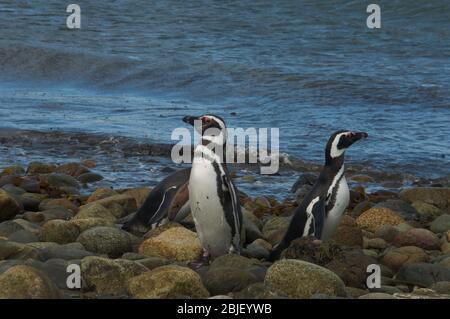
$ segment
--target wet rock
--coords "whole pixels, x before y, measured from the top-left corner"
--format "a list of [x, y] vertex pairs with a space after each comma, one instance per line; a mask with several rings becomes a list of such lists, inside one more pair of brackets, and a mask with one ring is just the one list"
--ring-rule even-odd
[[68, 163], [60, 165], [56, 168], [55, 172], [60, 173], [66, 174], [76, 178], [83, 174], [88, 173], [89, 173], [89, 169], [81, 163], [73, 162], [69, 163]]
[[447, 257], [443, 259], [438, 263], [439, 265], [447, 268], [450, 269], [450, 257]]
[[268, 270], [265, 279], [266, 284], [279, 290], [286, 294], [291, 298], [309, 298], [315, 294], [320, 293], [327, 294], [331, 296], [345, 296], [345, 286], [341, 279], [335, 274], [329, 270], [311, 263], [298, 260], [285, 259], [275, 262]]
[[39, 208], [40, 203], [46, 198], [47, 198], [47, 195], [45, 194], [27, 193], [23, 193], [20, 197], [20, 201], [22, 204], [24, 209], [26, 210], [37, 211]]
[[398, 246], [414, 246], [429, 250], [435, 249], [439, 249], [440, 244], [438, 238], [435, 234], [428, 230], [419, 228], [414, 228], [404, 232], [399, 233], [394, 240], [394, 244]]
[[75, 242], [80, 233], [80, 231], [78, 227], [72, 223], [68, 221], [55, 219], [56, 220], [51, 220], [47, 222], [43, 225], [42, 230], [41, 237], [42, 241], [51, 242], [55, 242], [60, 244], [64, 244], [68, 243]]
[[132, 250], [132, 246], [131, 239], [128, 233], [113, 227], [98, 226], [98, 227], [91, 228], [81, 233], [77, 239], [77, 242], [81, 243], [85, 248], [87, 250], [95, 253], [106, 254], [112, 258], [121, 256], [125, 252]]
[[428, 187], [416, 187], [418, 188], [413, 188], [402, 190], [399, 195], [402, 199], [410, 203], [417, 201], [421, 201], [435, 206], [441, 209], [444, 209], [449, 206], [450, 196], [450, 188]]
[[45, 216], [40, 212], [25, 212], [23, 215], [23, 219], [33, 223], [38, 223], [38, 224], [44, 221], [45, 221]]
[[0, 298], [11, 299], [52, 299], [59, 298], [60, 296], [58, 289], [53, 283], [43, 272], [31, 267], [22, 265], [18, 265], [9, 269], [0, 275]]
[[34, 233], [30, 231], [23, 229], [16, 232], [15, 232], [8, 237], [8, 240], [11, 241], [19, 243], [27, 243], [39, 241], [39, 240], [38, 236]]
[[264, 280], [266, 269], [258, 260], [246, 258], [235, 254], [228, 254], [216, 258], [211, 265], [205, 276], [204, 283], [209, 292], [214, 295], [219, 294], [226, 294], [230, 292], [236, 292], [241, 290], [253, 283], [260, 282]]
[[290, 222], [291, 217], [281, 217], [275, 216], [266, 222], [263, 228], [262, 233], [264, 237], [267, 241], [273, 245], [278, 244], [281, 240], [286, 232]]
[[113, 260], [105, 258], [88, 256], [81, 261], [81, 271], [86, 285], [86, 289], [93, 290], [99, 294], [122, 295], [126, 294], [126, 289], [127, 281], [131, 278], [141, 274], [147, 271], [147, 268], [137, 263], [125, 260]]
[[59, 189], [66, 187], [72, 188], [79, 189], [79, 186], [78, 181], [71, 176], [66, 174], [54, 173], [49, 174], [39, 175], [39, 179], [41, 184], [44, 188]]
[[450, 269], [441, 266], [436, 264], [420, 263], [416, 263], [412, 264], [404, 265], [398, 272], [395, 277], [396, 282], [423, 287], [429, 287], [437, 282], [444, 281], [450, 281]]
[[166, 230], [154, 237], [150, 237], [143, 242], [139, 248], [139, 253], [147, 256], [167, 258], [167, 259], [179, 261], [193, 261], [198, 260], [202, 253], [202, 249], [197, 234], [183, 227], [174, 227]]
[[274, 288], [268, 286], [263, 283], [255, 283], [248, 286], [241, 291], [232, 293], [233, 298], [238, 299], [283, 299], [288, 298], [286, 294], [281, 291]]
[[26, 191], [26, 192], [33, 193], [40, 193], [40, 184], [37, 178], [33, 177], [29, 177], [27, 176], [22, 178], [21, 177], [20, 187]]
[[0, 222], [6, 220], [11, 219], [15, 216], [20, 212], [22, 208], [19, 202], [10, 195], [5, 191], [2, 189], [0, 189]]
[[384, 225], [392, 225], [394, 226], [405, 222], [403, 219], [390, 209], [381, 207], [373, 207], [360, 215], [356, 220], [358, 226], [362, 228], [372, 232], [377, 232], [378, 228]]
[[420, 214], [428, 216], [433, 216], [435, 217], [440, 215], [443, 214], [443, 211], [437, 207], [431, 204], [426, 203], [421, 201], [416, 201], [412, 203], [412, 205], [419, 213]]
[[396, 227], [389, 225], [384, 225], [380, 227], [379, 227], [375, 233], [375, 237], [384, 239], [387, 242], [392, 242], [395, 238], [398, 235], [399, 231]]
[[202, 283], [199, 275], [189, 268], [172, 265], [168, 266], [163, 266], [130, 279], [128, 283], [128, 292], [132, 297], [141, 299], [150, 298], [175, 298], [183, 296], [183, 297], [198, 298], [205, 298], [209, 297], [209, 293], [205, 288]]
[[116, 222], [116, 217], [106, 208], [102, 205], [97, 203], [91, 203], [80, 207], [78, 214], [73, 218], [76, 219], [87, 219], [91, 218], [104, 219], [112, 223]]
[[350, 180], [355, 181], [361, 183], [370, 183], [374, 182], [374, 179], [371, 177], [367, 175], [354, 175], [350, 177]]
[[81, 219], [73, 219], [69, 222], [75, 225], [79, 228], [80, 232], [83, 232], [88, 229], [99, 226], [107, 226], [111, 227], [114, 226], [114, 222], [108, 219], [96, 218], [87, 218], [83, 219], [79, 218]]
[[30, 259], [42, 260], [42, 256], [40, 252], [36, 249], [20, 243], [17, 243], [5, 240], [0, 240], [0, 260], [19, 259], [23, 260]]
[[27, 169], [27, 175], [35, 175], [52, 173], [55, 171], [56, 167], [55, 165], [51, 164], [46, 164], [38, 162], [30, 162]]
[[428, 256], [424, 250], [418, 247], [412, 246], [403, 246], [405, 247], [396, 248], [389, 251], [381, 258], [381, 263], [387, 266], [391, 269], [396, 272], [403, 266], [420, 262], [424, 262], [428, 261]]
[[93, 183], [103, 180], [103, 176], [99, 174], [90, 172], [89, 173], [85, 173], [78, 176], [78, 181], [82, 183], [82, 184]]
[[331, 237], [335, 242], [342, 245], [352, 246], [356, 246], [361, 247], [363, 242], [363, 238], [361, 229], [358, 226], [355, 220], [351, 217], [347, 215], [344, 215], [338, 227], [336, 233]]
[[68, 210], [69, 210], [74, 214], [76, 214], [79, 210], [77, 205], [76, 205], [71, 201], [65, 198], [59, 198], [55, 199], [45, 199], [41, 202], [39, 206], [39, 210], [42, 211], [50, 209], [57, 207], [63, 207]]
[[450, 230], [450, 214], [444, 214], [435, 219], [430, 225], [430, 230], [435, 233], [444, 233]]

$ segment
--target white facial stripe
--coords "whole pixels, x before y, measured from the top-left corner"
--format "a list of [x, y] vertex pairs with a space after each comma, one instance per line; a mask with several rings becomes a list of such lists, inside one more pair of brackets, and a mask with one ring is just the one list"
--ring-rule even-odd
[[331, 147], [330, 151], [330, 155], [333, 159], [334, 158], [341, 156], [345, 151], [345, 147], [344, 149], [338, 149], [338, 144], [340, 140], [341, 136], [342, 136], [347, 134], [351, 132], [344, 132], [337, 135], [336, 136], [333, 141]]
[[[319, 201], [319, 197], [315, 197], [310, 203], [306, 209], [307, 217], [303, 233], [303, 236], [308, 236], [309, 230], [311, 226], [311, 222], [312, 224], [314, 221], [314, 217], [312, 211], [313, 208], [315, 204]], [[314, 231], [312, 235], [314, 235], [315, 231]]]

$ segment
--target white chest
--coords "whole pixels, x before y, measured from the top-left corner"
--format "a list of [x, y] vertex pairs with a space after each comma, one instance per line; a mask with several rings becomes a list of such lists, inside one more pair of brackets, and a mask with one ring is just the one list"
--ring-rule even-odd
[[350, 198], [350, 194], [347, 182], [345, 176], [342, 176], [340, 180], [336, 184], [334, 187], [337, 187], [334, 200], [334, 204], [331, 209], [327, 212], [327, 216], [324, 223], [324, 228], [322, 232], [322, 240], [328, 240], [336, 230], [345, 211], [348, 206]]

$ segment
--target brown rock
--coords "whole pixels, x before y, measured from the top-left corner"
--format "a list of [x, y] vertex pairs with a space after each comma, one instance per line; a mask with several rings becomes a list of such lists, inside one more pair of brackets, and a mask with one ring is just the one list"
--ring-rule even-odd
[[381, 207], [373, 207], [360, 215], [356, 220], [357, 224], [362, 228], [372, 232], [376, 232], [378, 228], [384, 225], [394, 225], [394, 226], [405, 222], [403, 219], [390, 209]]
[[399, 233], [394, 240], [394, 244], [398, 246], [414, 246], [429, 250], [435, 249], [439, 249], [440, 243], [438, 238], [435, 234], [428, 230], [419, 228], [414, 228], [407, 231]]
[[424, 262], [428, 261], [428, 256], [423, 249], [413, 246], [403, 246], [405, 247], [396, 248], [389, 251], [381, 258], [381, 264], [385, 265], [391, 269], [396, 273], [402, 266], [419, 262]]
[[335, 242], [342, 245], [355, 246], [361, 247], [363, 242], [362, 232], [353, 218], [347, 215], [344, 215], [338, 227], [336, 233], [331, 237]]
[[80, 232], [79, 228], [74, 224], [68, 221], [55, 219], [47, 222], [43, 225], [41, 237], [42, 241], [49, 242], [55, 242], [59, 244], [64, 244], [68, 243], [75, 242]]
[[105, 198], [116, 195], [118, 195], [118, 193], [112, 189], [110, 188], [99, 188], [91, 194], [87, 200], [87, 203], [89, 203]]
[[183, 227], [176, 227], [168, 229], [155, 237], [152, 237], [144, 241], [139, 248], [139, 253], [147, 256], [160, 257], [178, 261], [193, 261], [198, 260], [202, 252], [202, 248], [199, 240], [197, 234]]
[[153, 271], [146, 272], [138, 276], [131, 278], [128, 283], [128, 291], [131, 296], [135, 298], [143, 299], [188, 297], [195, 298], [205, 298], [209, 297], [209, 293], [205, 288], [202, 283], [199, 275], [192, 270], [186, 267], [183, 267], [172, 265], [155, 268]]
[[2, 189], [0, 189], [0, 222], [6, 220], [11, 219], [21, 211], [21, 206], [19, 202]]
[[60, 298], [60, 294], [57, 288], [49, 278], [42, 272], [32, 267], [23, 265], [19, 265], [10, 268], [0, 275], [0, 299], [53, 299]]

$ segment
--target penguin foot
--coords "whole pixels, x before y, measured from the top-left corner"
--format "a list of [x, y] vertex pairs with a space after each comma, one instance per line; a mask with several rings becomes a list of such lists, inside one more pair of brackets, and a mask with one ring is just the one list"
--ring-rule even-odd
[[210, 257], [209, 252], [205, 250], [202, 255], [202, 256], [199, 261], [195, 262], [188, 263], [191, 268], [198, 269], [204, 266], [208, 266], [209, 265]]

